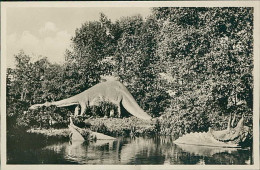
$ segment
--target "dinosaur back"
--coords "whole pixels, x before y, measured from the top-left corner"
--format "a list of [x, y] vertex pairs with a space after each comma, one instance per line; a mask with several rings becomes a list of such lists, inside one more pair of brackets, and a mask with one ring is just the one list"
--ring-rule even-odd
[[240, 147], [236, 144], [223, 142], [217, 140], [208, 132], [199, 133], [195, 132], [197, 133], [190, 133], [183, 136], [174, 141], [175, 144], [186, 144], [191, 145], [208, 146], [225, 147]]
[[[97, 105], [99, 101], [104, 101], [102, 100], [113, 102], [111, 103], [119, 104], [122, 100], [122, 104], [125, 109], [131, 114], [141, 119], [151, 119], [151, 116], [150, 116], [145, 112], [140, 107], [137, 103], [134, 98], [128, 90], [123, 84], [118, 81], [107, 81], [98, 84], [92, 87], [85, 92], [89, 98], [88, 98], [90, 102], [90, 105]], [[83, 92], [81, 97], [84, 98], [84, 92]]]

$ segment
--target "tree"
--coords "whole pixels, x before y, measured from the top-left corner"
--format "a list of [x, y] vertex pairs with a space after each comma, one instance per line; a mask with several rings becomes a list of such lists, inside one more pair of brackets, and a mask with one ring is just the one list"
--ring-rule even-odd
[[[75, 35], [71, 40], [71, 50], [66, 50], [66, 62], [63, 66], [49, 63], [45, 57], [35, 62], [30, 62], [30, 57], [22, 52], [16, 55], [17, 65], [15, 69], [7, 69], [8, 114], [21, 112], [27, 109], [30, 104], [63, 99], [77, 94], [100, 82], [101, 76], [108, 75], [116, 76], [129, 90], [143, 109], [154, 117], [162, 116], [160, 131], [165, 134], [178, 133], [182, 134], [193, 131], [205, 131], [211, 126], [223, 129], [228, 115], [235, 112], [238, 116], [245, 115], [247, 125], [252, 124], [253, 92], [253, 78], [252, 74], [253, 64], [253, 8], [164, 8], [153, 8], [151, 15], [144, 19], [139, 15], [128, 17], [123, 17], [114, 22], [101, 12], [99, 21], [86, 22], [75, 31]], [[104, 103], [99, 107], [89, 108], [90, 112], [96, 112], [102, 115], [114, 106], [108, 103]], [[42, 109], [47, 116], [51, 112], [60, 113], [64, 119], [70, 114], [73, 108], [61, 111], [55, 108], [51, 110]]]
[[[249, 82], [252, 74], [252, 18], [252, 8], [153, 8], [154, 14], [158, 20], [160, 25], [159, 41], [157, 53], [160, 57], [160, 64], [166, 68], [162, 71], [171, 78], [170, 86], [170, 90], [175, 92], [172, 102], [172, 108], [176, 111], [172, 114], [178, 114], [184, 121], [183, 116], [188, 115], [192, 119], [196, 110], [200, 110], [197, 115], [204, 117], [205, 113], [210, 117], [213, 113], [215, 117], [222, 114], [226, 115], [232, 112], [240, 114], [244, 113], [248, 115], [252, 112], [251, 107], [252, 103], [250, 99], [252, 87]], [[242, 107], [237, 103], [246, 103], [248, 105]], [[243, 41], [243, 45], [241, 46], [241, 40]], [[247, 77], [245, 82], [243, 77]], [[206, 120], [205, 125], [209, 125]], [[211, 113], [207, 113], [209, 109]], [[194, 119], [193, 123], [197, 122]], [[250, 93], [244, 93], [245, 91]]]

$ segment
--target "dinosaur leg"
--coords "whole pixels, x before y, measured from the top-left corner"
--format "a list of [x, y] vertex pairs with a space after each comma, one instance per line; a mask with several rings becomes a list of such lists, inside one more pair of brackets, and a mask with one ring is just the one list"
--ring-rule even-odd
[[114, 117], [114, 109], [112, 109], [111, 111], [110, 109], [110, 113], [109, 117]]
[[78, 104], [75, 108], [74, 115], [75, 117], [79, 115], [79, 106]]
[[118, 110], [118, 116], [120, 119], [121, 115], [121, 110], [120, 103], [119, 103], [117, 108]]
[[81, 107], [81, 111], [80, 115], [83, 116], [85, 114], [86, 108], [86, 104], [85, 103], [81, 103], [80, 105]]

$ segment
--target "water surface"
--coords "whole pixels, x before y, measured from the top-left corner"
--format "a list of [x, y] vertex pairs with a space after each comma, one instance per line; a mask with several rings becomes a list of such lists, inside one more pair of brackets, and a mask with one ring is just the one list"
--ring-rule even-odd
[[7, 163], [10, 164], [119, 164], [144, 164], [142, 165], [152, 164], [156, 165], [169, 164], [175, 165], [186, 164], [252, 164], [252, 153], [250, 148], [242, 149], [197, 146], [191, 145], [177, 145], [173, 143], [174, 139], [173, 137], [159, 136], [161, 137], [136, 137], [132, 138], [128, 137], [121, 137], [116, 140], [99, 140], [95, 142], [86, 142], [82, 143], [78, 142], [71, 142], [63, 139], [55, 140], [45, 139], [47, 140], [32, 138], [22, 141], [13, 145], [9, 143], [7, 149], [8, 152], [7, 157]]

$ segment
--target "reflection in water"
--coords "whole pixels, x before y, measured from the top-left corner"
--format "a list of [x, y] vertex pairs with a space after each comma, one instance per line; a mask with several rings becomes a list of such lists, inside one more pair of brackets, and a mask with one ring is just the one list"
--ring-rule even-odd
[[[113, 159], [109, 153], [114, 150], [114, 144], [118, 141], [112, 140], [98, 140], [95, 142], [90, 142], [92, 143], [76, 141], [70, 142], [64, 142], [66, 143], [56, 145], [56, 144], [48, 146], [43, 149], [48, 150], [53, 150], [59, 153], [59, 152], [63, 152], [64, 158], [73, 162], [76, 162], [80, 164], [113, 164], [115, 163]], [[111, 160], [107, 159], [110, 155]], [[104, 162], [104, 161], [108, 161], [109, 162]], [[116, 154], [111, 154], [114, 155]]]
[[251, 154], [249, 150], [245, 150], [232, 148], [208, 147], [204, 146], [184, 145], [176, 145], [172, 142], [175, 140], [171, 137], [156, 137], [154, 138], [142, 137], [136, 138], [120, 138], [117, 140], [100, 140], [91, 143], [83, 142], [85, 143], [75, 142], [72, 143], [66, 142], [62, 144], [46, 146], [45, 149], [54, 151], [63, 155], [64, 155], [64, 159], [81, 164], [246, 164], [251, 159], [249, 155]]
[[136, 138], [131, 140], [126, 144], [122, 146], [121, 153], [121, 163], [124, 164], [163, 164], [163, 163], [165, 159], [162, 152], [156, 143], [152, 138]]
[[198, 155], [201, 156], [213, 156], [215, 154], [224, 152], [231, 153], [233, 151], [237, 151], [237, 149], [235, 148], [231, 148], [217, 147], [203, 146], [199, 146], [184, 144], [177, 144], [177, 146], [181, 148], [183, 151], [188, 152], [192, 154]]
[[[47, 144], [28, 150], [28, 147], [24, 148], [19, 145], [20, 149], [12, 150], [12, 148], [8, 148], [9, 152], [8, 157], [10, 161], [7, 163], [45, 163], [49, 164], [51, 163], [82, 164], [248, 164], [252, 164], [251, 149], [220, 148], [189, 145], [177, 145], [172, 142], [176, 139], [172, 137], [137, 137], [135, 138], [119, 138], [116, 140], [99, 140], [95, 142], [67, 142], [69, 141], [59, 142], [55, 141], [51, 144]], [[21, 157], [26, 158], [26, 161], [22, 160]], [[35, 144], [35, 141], [31, 141]], [[15, 156], [19, 154], [19, 157]]]

